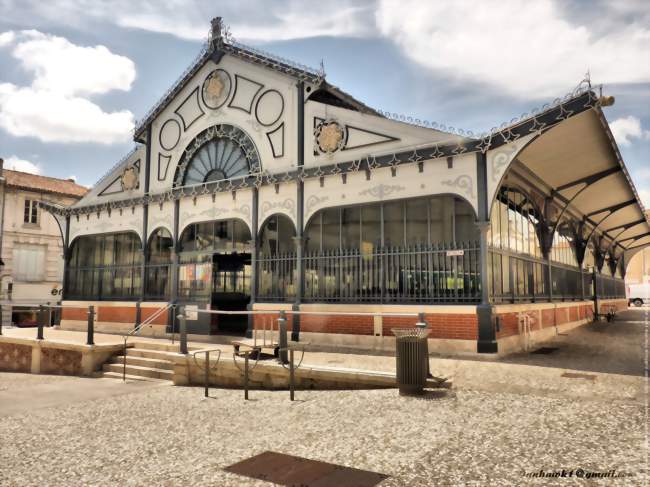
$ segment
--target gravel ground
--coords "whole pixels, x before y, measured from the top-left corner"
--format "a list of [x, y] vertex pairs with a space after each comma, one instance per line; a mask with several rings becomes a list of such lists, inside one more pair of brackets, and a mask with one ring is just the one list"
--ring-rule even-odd
[[[244, 402], [242, 391], [212, 389], [210, 399], [204, 399], [202, 389], [161, 386], [122, 395], [10, 415], [0, 421], [0, 486], [239, 486], [272, 484], [223, 472], [221, 468], [268, 450], [380, 472], [390, 475], [380, 486], [407, 486], [620, 485], [644, 485], [646, 446], [644, 442], [644, 407], [628, 401], [615, 402], [605, 406], [600, 402], [504, 393], [453, 391], [429, 396], [425, 399], [400, 398], [395, 390], [353, 391], [297, 391], [297, 402], [290, 403], [287, 392], [251, 391], [251, 401]], [[526, 479], [521, 473], [562, 468], [604, 471], [615, 469], [636, 474], [630, 479], [584, 481], [573, 478], [548, 480]], [[27, 387], [24, 381], [63, 380], [67, 378], [0, 373], [0, 388]]]

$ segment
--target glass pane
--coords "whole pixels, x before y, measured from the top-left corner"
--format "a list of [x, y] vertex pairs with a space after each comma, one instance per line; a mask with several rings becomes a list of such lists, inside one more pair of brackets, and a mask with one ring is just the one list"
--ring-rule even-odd
[[215, 245], [215, 250], [222, 252], [231, 252], [233, 248], [233, 242], [232, 229], [233, 225], [231, 220], [215, 221], [214, 223], [215, 227]]
[[443, 196], [430, 199], [431, 236], [431, 242], [449, 242], [453, 241], [453, 223], [454, 201], [453, 197]]
[[323, 210], [322, 217], [322, 246], [323, 250], [331, 250], [340, 248], [340, 229], [339, 225], [340, 209], [329, 209], [327, 210]]
[[282, 215], [278, 215], [278, 225], [279, 229], [278, 246], [278, 251], [281, 253], [286, 253], [291, 252], [295, 250], [295, 244], [293, 240], [295, 234], [294, 225], [288, 217]]
[[360, 242], [360, 213], [359, 208], [343, 208], [341, 211], [341, 238], [342, 248], [347, 249], [355, 249], [359, 248]]
[[104, 236], [90, 236], [88, 237], [92, 242], [90, 266], [98, 266], [102, 265], [102, 257], [101, 252], [103, 244]]
[[277, 217], [273, 216], [267, 220], [262, 229], [260, 240], [260, 253], [264, 256], [269, 256], [276, 255], [277, 251], [277, 242], [278, 224]]
[[374, 250], [382, 245], [381, 224], [381, 208], [379, 204], [368, 206], [361, 208], [361, 217], [362, 221], [361, 234], [361, 250], [366, 253], [373, 252]]
[[115, 235], [106, 235], [103, 240], [103, 248], [102, 257], [100, 265], [111, 265], [114, 263], [115, 253], [114, 255], [115, 247], [114, 248], [115, 240]]
[[194, 251], [196, 250], [196, 230], [195, 225], [191, 224], [183, 232], [181, 236], [180, 243], [180, 250], [185, 252]]
[[214, 248], [215, 241], [214, 232], [214, 226], [213, 222], [204, 222], [196, 225], [196, 250], [210, 250]]
[[154, 233], [151, 239], [148, 251], [149, 251], [149, 257], [148, 262], [154, 264], [162, 264], [171, 262], [171, 254], [173, 242], [171, 235], [166, 229], [157, 229]]
[[406, 240], [408, 245], [418, 244], [416, 245], [426, 244], [429, 242], [428, 231], [428, 201], [425, 199], [419, 199], [415, 200], [410, 200], [406, 202]]
[[132, 265], [134, 257], [134, 253], [133, 244], [132, 240], [128, 234], [119, 234], [115, 236], [115, 265]]
[[250, 253], [250, 242], [252, 238], [250, 231], [247, 225], [243, 221], [237, 220], [233, 220], [233, 236], [235, 248], [236, 251], [242, 253]]
[[[392, 202], [384, 204], [384, 245], [400, 247], [404, 245], [405, 238], [404, 233], [404, 202]], [[367, 232], [367, 228], [366, 213], [364, 213], [364, 243], [368, 240], [366, 236]]]
[[479, 233], [477, 225], [476, 227], [474, 212], [471, 206], [463, 200], [457, 199], [455, 201], [455, 240], [458, 242], [474, 242], [479, 240]]
[[319, 252], [321, 244], [321, 214], [319, 213], [311, 219], [305, 231], [306, 243], [306, 248], [307, 252]]

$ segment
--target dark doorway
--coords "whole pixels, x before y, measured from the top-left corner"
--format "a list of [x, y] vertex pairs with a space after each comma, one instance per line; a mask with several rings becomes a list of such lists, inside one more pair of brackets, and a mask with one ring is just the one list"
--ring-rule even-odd
[[[245, 311], [250, 301], [251, 255], [247, 253], [234, 253], [230, 254], [213, 254], [211, 308], [215, 310], [234, 311]], [[247, 315], [212, 315], [211, 334], [222, 334], [244, 335], [248, 324]]]

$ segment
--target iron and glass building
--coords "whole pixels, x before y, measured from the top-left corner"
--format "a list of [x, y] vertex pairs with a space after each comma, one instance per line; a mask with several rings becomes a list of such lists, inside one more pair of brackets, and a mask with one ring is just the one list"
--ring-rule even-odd
[[[571, 94], [488, 133], [475, 135], [374, 110], [327, 82], [325, 74], [237, 43], [223, 35], [220, 19], [214, 19], [209, 40], [190, 67], [135, 127], [135, 149], [110, 170], [81, 201], [68, 208], [46, 205], [62, 223], [66, 252], [64, 302], [79, 308], [65, 308], [63, 328], [85, 327], [85, 307], [95, 305], [97, 329], [122, 332], [168, 304], [227, 310], [264, 310], [274, 316], [279, 310], [405, 312], [425, 313], [434, 349], [502, 353], [522, 345], [521, 312], [533, 317], [532, 332], [541, 338], [588, 321], [603, 306], [625, 306], [625, 262], [650, 241], [650, 226], [602, 111], [612, 101], [585, 82]], [[291, 315], [292, 337], [323, 344], [378, 347], [390, 342], [390, 328], [413, 319], [312, 315]], [[189, 324], [192, 334], [250, 333], [264, 315], [242, 319], [202, 314]], [[171, 309], [154, 322], [156, 335], [171, 331], [174, 313]]]

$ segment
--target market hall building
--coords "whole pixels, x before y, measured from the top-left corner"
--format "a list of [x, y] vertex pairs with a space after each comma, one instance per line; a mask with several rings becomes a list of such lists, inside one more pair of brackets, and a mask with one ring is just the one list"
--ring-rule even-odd
[[[601, 108], [614, 101], [584, 84], [572, 94], [489, 133], [475, 136], [375, 111], [326, 81], [324, 74], [239, 44], [223, 34], [220, 18], [213, 20], [210, 38], [192, 65], [135, 127], [136, 148], [105, 175], [79, 202], [67, 208], [44, 204], [60, 221], [66, 250], [64, 304], [77, 306], [63, 311], [62, 328], [85, 329], [87, 306], [94, 305], [96, 330], [123, 333], [168, 304], [196, 304], [200, 309], [335, 312], [423, 312], [431, 330], [431, 348], [442, 351], [505, 352], [521, 348], [525, 340], [546, 338], [591, 320], [595, 310], [625, 306], [624, 269], [632, 254], [650, 243], [650, 227]], [[316, 344], [377, 348], [391, 343], [391, 327], [414, 323], [414, 318], [290, 314], [292, 337]], [[249, 334], [264, 315], [244, 317], [200, 314], [189, 326], [191, 334]], [[170, 331], [175, 314], [170, 307], [146, 331], [160, 336]], [[521, 312], [531, 317], [529, 330], [521, 326]]]

